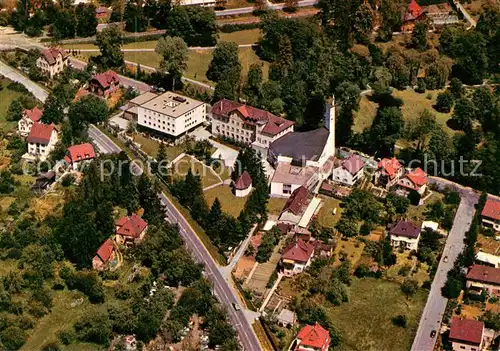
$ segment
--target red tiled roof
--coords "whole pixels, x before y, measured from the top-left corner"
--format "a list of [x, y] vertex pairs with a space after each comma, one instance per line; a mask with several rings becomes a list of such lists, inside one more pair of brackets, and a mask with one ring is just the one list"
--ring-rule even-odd
[[470, 269], [466, 277], [467, 280], [472, 280], [480, 282], [489, 283], [497, 285], [500, 285], [500, 268], [497, 268], [475, 264], [470, 268]]
[[419, 17], [424, 14], [424, 11], [418, 4], [415, 0], [411, 0], [408, 5], [407, 10], [404, 17], [404, 21], [409, 21], [417, 19]]
[[269, 112], [247, 105], [242, 104], [231, 100], [223, 99], [213, 105], [212, 110], [212, 114], [227, 116], [234, 111], [238, 111], [241, 115], [246, 123], [253, 124], [265, 124], [262, 133], [272, 135], [276, 135], [294, 125], [294, 122], [282, 118], [274, 115]]
[[137, 215], [133, 214], [132, 216], [128, 217], [123, 217], [119, 219], [115, 222], [116, 226], [119, 227], [115, 232], [123, 236], [128, 236], [138, 238], [142, 232], [147, 228], [147, 222]]
[[365, 164], [364, 163], [358, 156], [353, 154], [349, 156], [349, 158], [345, 160], [342, 164], [342, 165], [350, 174], [354, 176], [355, 175], [363, 168]]
[[106, 71], [106, 72], [98, 74], [93, 77], [93, 80], [95, 80], [100, 84], [103, 89], [107, 88], [112, 84], [117, 84], [121, 81], [120, 80], [116, 72], [115, 72], [111, 70]]
[[405, 237], [410, 238], [418, 238], [420, 234], [420, 228], [410, 221], [400, 221], [390, 230], [390, 234], [392, 235]]
[[70, 159], [72, 162], [91, 159], [95, 158], [95, 152], [93, 147], [92, 144], [88, 143], [83, 143], [85, 144], [74, 145], [69, 147], [68, 150], [69, 155]]
[[33, 109], [29, 110], [28, 109], [24, 110], [24, 114], [34, 122], [38, 122], [42, 117], [43, 113], [43, 110], [39, 109], [36, 105]]
[[416, 168], [416, 169], [410, 172], [406, 175], [408, 179], [410, 179], [417, 187], [421, 187], [422, 186], [428, 182], [427, 175], [421, 168]]
[[107, 8], [103, 6], [101, 6], [95, 9], [96, 14], [100, 14], [107, 13]]
[[61, 55], [63, 59], [67, 57], [68, 55], [66, 51], [58, 48], [49, 48], [44, 50], [41, 53], [43, 57], [44, 57], [48, 64], [52, 65], [56, 63], [57, 58], [59, 54]]
[[450, 331], [449, 338], [455, 341], [471, 343], [478, 345], [481, 345], [483, 335], [484, 323], [480, 321], [468, 319], [461, 319], [458, 317], [453, 317]]
[[314, 245], [303, 241], [303, 240], [299, 239], [293, 244], [287, 247], [287, 248], [281, 258], [285, 260], [290, 260], [300, 262], [307, 262], [312, 256], [314, 252]]
[[108, 238], [99, 248], [97, 252], [97, 256], [105, 263], [109, 260], [113, 252], [114, 248], [113, 242], [112, 240]]
[[252, 180], [248, 172], [245, 170], [240, 176], [235, 183], [234, 186], [237, 190], [244, 190], [251, 186], [252, 184]]
[[303, 186], [301, 186], [295, 190], [287, 201], [281, 213], [288, 211], [292, 212], [293, 214], [298, 215], [304, 210], [307, 205], [309, 197], [309, 191]]
[[49, 125], [40, 123], [39, 122], [35, 122], [32, 127], [29, 135], [27, 139], [28, 143], [33, 143], [48, 144], [50, 140], [52, 132], [54, 129], [54, 125], [52, 124]]
[[488, 198], [481, 214], [484, 217], [490, 218], [496, 220], [500, 220], [500, 200], [496, 200], [489, 198]]
[[389, 177], [392, 178], [397, 174], [398, 170], [402, 167], [398, 160], [394, 157], [391, 159], [385, 158], [380, 161], [378, 165], [379, 170], [380, 169], [382, 168]]
[[315, 326], [309, 325], [304, 326], [298, 333], [297, 338], [301, 340], [300, 345], [303, 346], [308, 346], [314, 348], [321, 348], [326, 347], [330, 344], [330, 339], [329, 332], [318, 323], [316, 322]]

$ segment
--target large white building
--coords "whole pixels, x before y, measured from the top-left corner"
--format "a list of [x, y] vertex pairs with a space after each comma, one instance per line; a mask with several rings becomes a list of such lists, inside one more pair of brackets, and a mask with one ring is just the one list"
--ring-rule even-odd
[[164, 134], [174, 137], [180, 136], [193, 129], [206, 121], [207, 104], [172, 92], [167, 92], [145, 102], [137, 107], [138, 125], [155, 131]]
[[28, 160], [33, 160], [37, 158], [44, 161], [50, 153], [55, 147], [58, 140], [58, 133], [53, 124], [48, 125], [36, 122], [32, 126], [29, 134], [27, 139], [28, 145], [28, 153], [22, 157]]

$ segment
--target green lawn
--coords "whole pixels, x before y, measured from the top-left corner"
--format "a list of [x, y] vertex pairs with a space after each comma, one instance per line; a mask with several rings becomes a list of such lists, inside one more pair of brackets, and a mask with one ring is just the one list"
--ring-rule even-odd
[[[430, 111], [436, 115], [437, 122], [443, 126], [445, 130], [452, 134], [455, 132], [446, 125], [446, 121], [451, 118], [451, 113], [446, 114], [438, 112], [433, 109], [438, 94], [442, 90], [427, 91], [422, 94], [417, 93], [410, 89], [402, 91], [396, 90], [395, 89], [393, 95], [403, 99], [402, 113], [405, 121], [409, 121], [416, 118], [426, 109]], [[355, 122], [353, 128], [354, 132], [361, 132], [370, 126], [376, 114], [378, 104], [377, 104], [370, 100], [370, 97], [365, 95], [361, 98], [359, 110], [355, 114]], [[428, 94], [432, 95], [432, 99], [427, 99]]]
[[[96, 308], [105, 308], [105, 304], [97, 307], [89, 303], [85, 296], [83, 303], [77, 306], [71, 307], [71, 303], [84, 294], [63, 290], [65, 291], [53, 291], [53, 306], [50, 313], [39, 320], [34, 330], [31, 332], [28, 340], [20, 350], [39, 350], [41, 346], [48, 342], [57, 340], [57, 331], [71, 329], [78, 319], [87, 311]], [[90, 344], [85, 344], [75, 343], [64, 350], [99, 350], [103, 348], [98, 345]]]
[[256, 28], [255, 29], [251, 29], [233, 32], [231, 33], [219, 33], [219, 41], [231, 41], [236, 43], [239, 45], [256, 43], [260, 38], [260, 29]]
[[[140, 134], [137, 134], [133, 136], [135, 142], [139, 143], [141, 145], [141, 149], [149, 155], [156, 158], [160, 144], [159, 142], [150, 138], [144, 136]], [[183, 152], [185, 151], [184, 145], [175, 145], [166, 147], [167, 160], [173, 160]]]
[[[399, 284], [378, 279], [370, 278], [359, 279], [354, 278], [349, 289], [349, 302], [336, 307], [330, 305], [327, 312], [335, 327], [341, 334], [343, 350], [409, 350], [418, 326], [418, 322], [427, 298], [427, 291], [421, 290], [411, 299], [407, 300], [401, 291]], [[392, 323], [392, 317], [400, 314], [407, 315], [407, 328], [396, 327]]]
[[[322, 197], [323, 202], [320, 210], [317, 217], [318, 221], [321, 226], [330, 228], [334, 226], [340, 219], [342, 211], [340, 207], [341, 201], [331, 197], [327, 197]], [[337, 208], [335, 216], [333, 212], [335, 208]]]
[[0, 92], [0, 130], [5, 132], [9, 132], [13, 130], [16, 126], [17, 122], [6, 121], [6, 116], [8, 108], [11, 102], [15, 99], [23, 95], [23, 93], [14, 91], [8, 89], [7, 86], [11, 81], [7, 79], [1, 79], [0, 83], [3, 88]]
[[204, 165], [195, 159], [194, 159], [189, 156], [185, 156], [178, 161], [174, 166], [173, 172], [174, 177], [183, 178], [187, 175], [189, 168], [194, 173], [192, 174], [200, 175], [203, 188], [216, 184], [220, 182], [220, 180], [212, 170], [210, 167]]
[[210, 207], [217, 197], [221, 203], [222, 209], [224, 212], [235, 217], [237, 217], [243, 209], [245, 205], [246, 201], [248, 197], [236, 197], [233, 195], [231, 187], [227, 185], [219, 186], [203, 192], [208, 205]]
[[287, 199], [285, 198], [269, 198], [267, 205], [267, 210], [268, 214], [273, 215], [279, 216], [281, 212], [287, 201]]

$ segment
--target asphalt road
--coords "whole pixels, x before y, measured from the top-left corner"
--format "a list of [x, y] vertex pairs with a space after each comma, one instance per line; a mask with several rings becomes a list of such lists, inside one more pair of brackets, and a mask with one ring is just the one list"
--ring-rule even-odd
[[[463, 187], [459, 187], [462, 196], [460, 204], [456, 214], [453, 226], [449, 233], [441, 259], [436, 274], [432, 283], [430, 292], [423, 312], [420, 320], [419, 325], [411, 350], [414, 351], [433, 351], [437, 336], [431, 338], [430, 334], [434, 329], [438, 334], [440, 329], [443, 315], [447, 304], [447, 299], [441, 295], [441, 289], [444, 285], [446, 281], [448, 272], [453, 268], [455, 260], [465, 247], [464, 241], [466, 232], [469, 228], [475, 212], [475, 205], [478, 200], [478, 196], [474, 192]], [[446, 185], [455, 184], [433, 179], [431, 182], [441, 187]], [[447, 262], [443, 262], [445, 257], [447, 257]]]
[[46, 102], [45, 101], [48, 95], [47, 91], [16, 70], [12, 68], [6, 64], [0, 61], [0, 74], [8, 78], [13, 81], [18, 82], [25, 86], [36, 98], [42, 102]]
[[[207, 278], [211, 280], [214, 286], [214, 292], [220, 301], [227, 309], [231, 323], [238, 333], [239, 339], [245, 350], [252, 351], [262, 350], [257, 338], [241, 307], [238, 299], [234, 294], [228, 282], [225, 280], [211, 256], [185, 219], [170, 201], [162, 192], [157, 194], [165, 208], [166, 219], [170, 222], [178, 225], [179, 231], [188, 249], [194, 257], [196, 261], [204, 264], [204, 270]], [[110, 139], [92, 124], [89, 128], [89, 135], [101, 152], [106, 153], [117, 153], [122, 150]], [[233, 304], [240, 306], [238, 311], [234, 309]]]
[[[254, 7], [247, 7], [243, 8], [231, 9], [219, 11], [215, 11], [216, 16], [228, 16], [239, 15], [248, 13], [252, 13], [254, 11]], [[319, 1], [315, 0], [303, 0], [298, 2], [298, 7], [306, 7], [315, 5]], [[282, 10], [286, 5], [283, 3], [276, 4], [268, 3], [267, 8], [271, 10]]]

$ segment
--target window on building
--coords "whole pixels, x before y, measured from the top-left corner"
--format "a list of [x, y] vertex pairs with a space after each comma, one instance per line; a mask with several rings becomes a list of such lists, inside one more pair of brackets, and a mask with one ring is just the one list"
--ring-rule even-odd
[[292, 188], [291, 184], [283, 184], [283, 193], [286, 194], [291, 194], [292, 190]]

